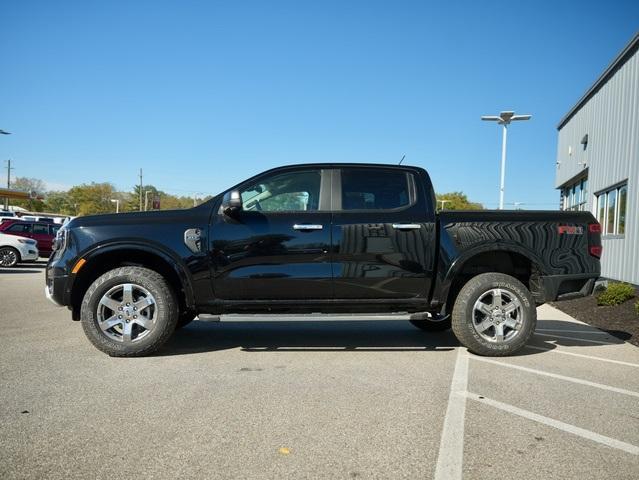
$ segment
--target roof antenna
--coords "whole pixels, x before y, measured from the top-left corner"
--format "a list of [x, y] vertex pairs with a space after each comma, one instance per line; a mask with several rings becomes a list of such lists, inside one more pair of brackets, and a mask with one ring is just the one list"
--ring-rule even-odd
[[398, 165], [401, 165], [404, 160], [406, 156], [405, 153], [399, 162]]

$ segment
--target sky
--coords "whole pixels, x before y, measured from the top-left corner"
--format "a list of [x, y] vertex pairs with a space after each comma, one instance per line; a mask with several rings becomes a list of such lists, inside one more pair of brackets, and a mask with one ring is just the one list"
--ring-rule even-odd
[[532, 121], [514, 123], [509, 130], [505, 204], [540, 209], [558, 209], [559, 195], [554, 186], [558, 123], [639, 28], [639, 1], [394, 1], [141, 1], [38, 1], [0, 2], [0, 128], [13, 133], [0, 138], [0, 159], [13, 159], [13, 176], [40, 178], [53, 190], [91, 182], [111, 182], [120, 190], [131, 190], [142, 167], [145, 182], [177, 195], [215, 194], [252, 175], [275, 166], [314, 162], [353, 162], [396, 163], [406, 154], [404, 163], [427, 168], [438, 192], [463, 191], [472, 200], [494, 209], [498, 203], [501, 130], [496, 124], [480, 121], [480, 116], [509, 110], [532, 115]]

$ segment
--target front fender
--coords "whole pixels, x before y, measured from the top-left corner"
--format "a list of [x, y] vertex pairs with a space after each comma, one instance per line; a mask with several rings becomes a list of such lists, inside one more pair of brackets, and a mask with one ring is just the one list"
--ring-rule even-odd
[[90, 267], [91, 263], [108, 254], [121, 250], [127, 250], [138, 251], [158, 257], [168, 265], [175, 273], [178, 277], [184, 291], [185, 296], [184, 300], [187, 308], [195, 308], [194, 289], [189, 271], [182, 258], [162, 245], [156, 242], [146, 240], [143, 242], [132, 240], [126, 240], [124, 241], [113, 241], [93, 246], [77, 257], [86, 260], [86, 266]]

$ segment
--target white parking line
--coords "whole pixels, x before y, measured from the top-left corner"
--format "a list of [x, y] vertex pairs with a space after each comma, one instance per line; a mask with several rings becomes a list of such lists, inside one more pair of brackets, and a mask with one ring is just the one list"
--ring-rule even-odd
[[445, 416], [434, 480], [461, 480], [462, 476], [465, 416], [467, 383], [468, 379], [468, 354], [465, 348], [459, 347], [454, 372], [452, 378], [448, 404]]
[[472, 359], [476, 361], [493, 364], [500, 366], [535, 374], [549, 377], [574, 383], [605, 390], [621, 394], [632, 396], [639, 398], [639, 392], [636, 392], [620, 388], [571, 377], [539, 370], [521, 366], [488, 359], [481, 357], [473, 356]]
[[605, 332], [597, 330], [590, 330], [592, 331], [584, 330], [579, 330], [557, 329], [553, 329], [539, 328], [535, 330], [537, 331], [546, 332], [553, 332], [574, 333], [595, 334], [606, 335], [610, 335], [606, 332]]
[[576, 353], [572, 352], [568, 352], [558, 348], [549, 348], [530, 345], [526, 345], [525, 348], [533, 349], [542, 351], [546, 351], [554, 353], [568, 355], [583, 358], [612, 363], [627, 366], [639, 368], [639, 364], [638, 364], [610, 359], [600, 357]]
[[542, 336], [571, 340], [588, 342], [597, 344], [610, 345], [619, 345], [625, 343], [622, 341], [619, 343], [608, 342], [581, 338], [568, 336], [562, 336], [553, 334], [549, 334], [539, 333], [535, 332], [535, 335]]
[[590, 440], [609, 447], [624, 451], [633, 455], [639, 455], [639, 447], [622, 441], [618, 440], [569, 424], [525, 410], [519, 408], [509, 404], [504, 403], [491, 399], [483, 397], [475, 393], [470, 392], [466, 392], [466, 397], [470, 399], [527, 419], [573, 434]]

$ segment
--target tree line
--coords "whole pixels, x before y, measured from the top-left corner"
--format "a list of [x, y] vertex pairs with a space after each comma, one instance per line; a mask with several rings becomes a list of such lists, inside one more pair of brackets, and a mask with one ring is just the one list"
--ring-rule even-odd
[[[12, 182], [11, 187], [13, 189], [38, 193], [38, 198], [26, 200], [11, 200], [12, 205], [24, 208], [31, 212], [43, 212], [75, 216], [104, 213], [112, 213], [116, 211], [116, 199], [119, 203], [119, 212], [139, 211], [140, 207], [140, 188], [138, 184], [127, 192], [119, 191], [109, 182], [76, 185], [66, 191], [46, 190], [45, 184], [42, 180], [33, 178], [19, 177]], [[154, 197], [159, 197], [161, 210], [190, 208], [211, 198], [210, 196], [199, 198], [172, 195], [161, 190], [152, 185], [144, 185], [142, 195], [142, 209], [148, 199], [147, 209], [152, 210]]]
[[[75, 216], [104, 213], [112, 213], [116, 211], [116, 203], [111, 200], [119, 200], [119, 212], [131, 212], [140, 210], [140, 188], [138, 184], [128, 192], [117, 191], [113, 185], [107, 182], [83, 184], [75, 186], [66, 191], [47, 191], [45, 184], [42, 180], [33, 178], [19, 177], [12, 182], [11, 188], [18, 190], [38, 192], [40, 198], [25, 200], [12, 200], [12, 205], [21, 207], [31, 212], [43, 212]], [[148, 196], [148, 210], [152, 209], [154, 197], [159, 197], [161, 210], [190, 208], [211, 198], [211, 196], [199, 198], [172, 195], [158, 189], [152, 185], [145, 185], [142, 194], [143, 210]], [[483, 204], [471, 202], [463, 192], [451, 192], [436, 195], [437, 203], [437, 210], [476, 210], [483, 209]]]

